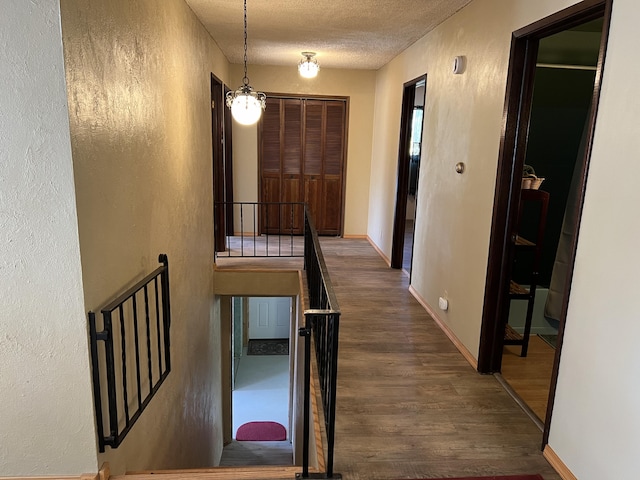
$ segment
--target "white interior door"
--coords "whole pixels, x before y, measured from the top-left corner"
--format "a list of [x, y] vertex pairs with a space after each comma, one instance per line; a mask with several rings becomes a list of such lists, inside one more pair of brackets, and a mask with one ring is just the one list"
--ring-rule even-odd
[[291, 297], [251, 297], [249, 300], [249, 339], [285, 338], [289, 337], [291, 317]]

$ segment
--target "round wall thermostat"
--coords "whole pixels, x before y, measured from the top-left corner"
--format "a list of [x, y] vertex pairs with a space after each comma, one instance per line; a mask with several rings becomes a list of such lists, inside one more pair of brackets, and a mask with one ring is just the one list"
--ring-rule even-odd
[[453, 73], [455, 74], [459, 74], [463, 73], [465, 65], [465, 57], [463, 56], [456, 56], [453, 61], [452, 68]]

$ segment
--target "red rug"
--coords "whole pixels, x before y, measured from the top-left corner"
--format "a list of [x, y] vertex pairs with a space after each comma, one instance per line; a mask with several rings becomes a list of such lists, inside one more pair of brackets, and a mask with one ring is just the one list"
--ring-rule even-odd
[[538, 474], [534, 475], [525, 475], [503, 476], [494, 476], [472, 477], [463, 477], [449, 478], [427, 479], [415, 479], [418, 480], [544, 480], [542, 476]]
[[236, 441], [281, 441], [286, 440], [286, 428], [277, 422], [265, 421], [264, 421], [246, 423], [239, 427], [236, 434]]

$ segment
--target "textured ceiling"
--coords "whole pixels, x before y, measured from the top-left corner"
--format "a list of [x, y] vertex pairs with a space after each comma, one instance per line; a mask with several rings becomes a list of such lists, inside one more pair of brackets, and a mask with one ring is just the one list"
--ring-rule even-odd
[[[299, 62], [302, 51], [315, 51], [321, 67], [334, 68], [378, 69], [472, 0], [247, 0], [248, 33], [248, 64], [289, 65]], [[186, 0], [231, 63], [241, 64], [243, 60], [243, 0]]]

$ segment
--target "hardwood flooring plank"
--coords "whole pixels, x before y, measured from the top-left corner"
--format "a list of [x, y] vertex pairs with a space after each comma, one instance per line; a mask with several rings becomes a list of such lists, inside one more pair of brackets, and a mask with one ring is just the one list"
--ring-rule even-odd
[[[320, 242], [341, 310], [339, 349], [334, 472], [342, 474], [344, 480], [375, 480], [528, 474], [540, 473], [545, 480], [561, 480], [540, 451], [542, 433], [493, 376], [480, 375], [475, 371], [409, 291], [409, 279], [403, 272], [391, 269], [366, 240], [322, 237]], [[229, 260], [229, 268], [243, 268], [239, 261]]]
[[541, 432], [492, 376], [483, 376], [476, 372], [409, 292], [408, 278], [402, 272], [390, 269], [366, 240], [348, 240], [322, 237], [321, 244], [342, 313], [339, 349], [335, 464], [334, 470], [348, 480], [485, 475], [505, 475], [523, 473], [541, 473], [546, 480], [556, 480], [560, 478], [542, 456], [540, 449]]
[[503, 355], [502, 377], [543, 423], [545, 418], [554, 360], [555, 350], [537, 335], [531, 335], [527, 357], [519, 357], [520, 346], [506, 346]]

